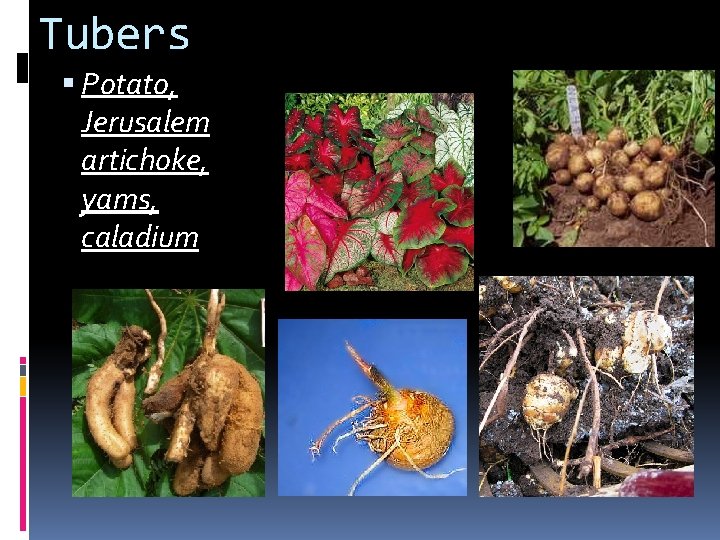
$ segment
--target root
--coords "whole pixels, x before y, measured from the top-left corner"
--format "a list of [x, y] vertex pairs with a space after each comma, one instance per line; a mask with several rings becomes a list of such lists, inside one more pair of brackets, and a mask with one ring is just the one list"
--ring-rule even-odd
[[585, 348], [584, 339], [579, 327], [576, 332], [580, 349], [585, 365], [590, 377], [590, 381], [593, 391], [593, 420], [585, 457], [580, 467], [578, 477], [581, 478], [587, 477], [593, 467], [593, 458], [598, 452], [598, 441], [601, 417], [601, 411], [599, 387], [594, 370], [587, 356]]
[[501, 393], [506, 397], [507, 391], [507, 383], [511, 373], [516, 363], [523, 345], [525, 336], [529, 328], [532, 324], [543, 308], [538, 308], [531, 313], [520, 334], [519, 340], [514, 352], [507, 364], [504, 372], [491, 401], [479, 426], [479, 435], [481, 434], [487, 422], [493, 408]]
[[225, 305], [225, 294], [219, 295], [219, 289], [211, 289], [207, 310], [207, 326], [202, 345], [202, 352], [210, 356], [214, 355], [216, 351], [216, 346], [217, 334], [220, 324], [220, 317]]
[[356, 489], [361, 481], [365, 478], [381, 463], [399, 446], [397, 442], [392, 445], [374, 462], [364, 471], [361, 474], [353, 483], [348, 493], [348, 496], [353, 496]]
[[581, 397], [572, 430], [567, 442], [565, 454], [560, 474], [559, 495], [564, 495], [566, 480], [566, 475], [570, 451], [574, 440], [577, 434], [577, 430], [587, 394], [588, 389], [590, 385], [590, 380], [588, 380]]
[[685, 450], [681, 450], [669, 447], [661, 443], [653, 441], [648, 441], [641, 444], [644, 449], [658, 456], [674, 461], [684, 463], [694, 463], [694, 453]]
[[195, 423], [195, 417], [191, 410], [189, 400], [185, 398], [177, 414], [169, 446], [165, 457], [166, 461], [179, 462], [185, 461], [187, 454], [191, 436]]
[[319, 438], [313, 441], [309, 449], [314, 462], [315, 457], [320, 455], [321, 448], [327, 438], [334, 429], [349, 419], [355, 417], [361, 412], [377, 403], [373, 401], [370, 401], [353, 410], [341, 418], [335, 421], [326, 428]]
[[682, 199], [690, 206], [701, 221], [703, 225], [704, 229], [704, 241], [705, 247], [710, 247], [708, 240], [708, 228], [706, 220], [702, 216], [693, 203], [689, 200], [690, 199], [681, 192], [680, 193]]
[[166, 320], [162, 311], [154, 299], [150, 289], [145, 289], [146, 294], [154, 311], [155, 311], [158, 317], [160, 326], [160, 333], [157, 340], [157, 359], [150, 370], [144, 394], [151, 395], [156, 392], [163, 372], [162, 369], [165, 357], [165, 342], [167, 335], [167, 325]]
[[656, 300], [654, 312], [655, 316], [657, 317], [659, 313], [659, 308], [663, 293], [669, 282], [671, 276], [665, 276], [661, 284]]

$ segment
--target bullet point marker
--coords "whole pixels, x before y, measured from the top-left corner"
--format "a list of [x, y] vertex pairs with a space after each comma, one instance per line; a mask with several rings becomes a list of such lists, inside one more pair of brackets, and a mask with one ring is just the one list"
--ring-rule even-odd
[[73, 78], [64, 78], [64, 87], [73, 87]]

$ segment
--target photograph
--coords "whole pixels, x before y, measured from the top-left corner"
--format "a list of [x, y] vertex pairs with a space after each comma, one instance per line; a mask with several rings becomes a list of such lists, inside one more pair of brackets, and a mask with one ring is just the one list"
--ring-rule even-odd
[[265, 364], [262, 337], [262, 289], [75, 289], [72, 293], [72, 497], [170, 497], [177, 496], [256, 497], [265, 495]]
[[479, 336], [480, 474], [479, 493], [481, 497], [512, 497], [641, 496], [664, 497], [694, 496], [694, 283], [694, 276], [481, 276], [479, 282]]
[[715, 193], [714, 189], [715, 133], [715, 70], [672, 71], [664, 70], [514, 70], [513, 75], [513, 247], [715, 247]]
[[467, 320], [393, 319], [280, 319], [278, 357], [278, 495], [319, 495], [356, 496], [390, 495], [465, 496], [467, 492]]
[[474, 93], [289, 94], [285, 98], [285, 290], [377, 291], [474, 290]]

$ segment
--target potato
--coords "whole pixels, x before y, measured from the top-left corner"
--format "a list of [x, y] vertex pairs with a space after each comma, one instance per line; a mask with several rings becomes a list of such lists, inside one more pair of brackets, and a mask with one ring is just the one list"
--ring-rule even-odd
[[553, 177], [555, 182], [560, 185], [569, 185], [573, 179], [570, 173], [567, 169], [561, 169], [554, 172]]
[[657, 164], [653, 164], [646, 169], [643, 178], [643, 182], [646, 189], [650, 190], [662, 188], [665, 184], [666, 176], [666, 168], [663, 167]]
[[589, 171], [591, 167], [590, 163], [584, 155], [580, 154], [576, 154], [570, 156], [568, 163], [568, 168], [570, 172], [574, 177], [584, 172]]
[[595, 180], [592, 174], [586, 172], [580, 174], [575, 178], [574, 183], [577, 190], [581, 193], [587, 194], [592, 191]]
[[592, 166], [596, 168], [601, 166], [604, 162], [606, 158], [606, 155], [601, 148], [594, 147], [585, 152], [585, 156]]
[[638, 193], [644, 189], [643, 182], [640, 177], [632, 174], [629, 174], [618, 178], [617, 185], [618, 188], [632, 196]]
[[628, 168], [628, 172], [642, 178], [648, 166], [645, 162], [641, 161], [633, 161]]
[[546, 162], [551, 170], [556, 171], [567, 167], [569, 152], [567, 147], [553, 143], [550, 146], [545, 157]]
[[677, 147], [670, 145], [662, 145], [659, 151], [659, 154], [662, 161], [669, 163], [673, 161], [677, 158], [678, 152]]
[[624, 218], [628, 213], [630, 199], [627, 193], [623, 191], [616, 191], [611, 193], [607, 200], [607, 205], [608, 209], [613, 216]]
[[575, 154], [582, 154], [583, 150], [581, 146], [577, 144], [574, 144], [569, 147], [569, 151], [571, 156]]
[[621, 168], [627, 168], [630, 162], [630, 159], [626, 153], [622, 150], [616, 150], [611, 157], [611, 161], [616, 167]]
[[585, 200], [585, 204], [588, 209], [592, 211], [598, 211], [601, 205], [601, 201], [598, 198], [594, 196], [590, 196]]
[[600, 201], [606, 201], [610, 194], [615, 191], [615, 183], [613, 177], [606, 175], [604, 175], [597, 179], [593, 188], [593, 195]]
[[653, 221], [658, 219], [662, 214], [663, 206], [661, 197], [654, 191], [642, 191], [635, 195], [630, 203], [630, 207], [634, 215], [639, 219], [646, 221]]
[[627, 136], [625, 130], [620, 127], [615, 127], [607, 134], [607, 140], [612, 144], [615, 149], [619, 149], [623, 147], [627, 140]]
[[633, 157], [633, 162], [641, 162], [648, 166], [652, 163], [652, 159], [643, 151], [642, 150], [639, 154], [638, 153], [634, 159]]
[[657, 157], [661, 148], [663, 144], [662, 139], [656, 136], [648, 139], [645, 143], [642, 148], [644, 153], [652, 159]]
[[641, 147], [637, 141], [631, 141], [626, 143], [623, 149], [626, 154], [631, 158], [634, 158], [641, 151]]
[[565, 146], [570, 146], [576, 143], [572, 135], [567, 133], [559, 133], [555, 135], [554, 140], [555, 143]]
[[603, 140], [598, 140], [600, 141], [597, 141], [595, 146], [603, 151], [606, 155], [610, 155], [615, 149], [612, 144], [607, 141]]
[[579, 137], [578, 142], [582, 147], [588, 149], [593, 147], [598, 139], [598, 135], [592, 131], [586, 134]]

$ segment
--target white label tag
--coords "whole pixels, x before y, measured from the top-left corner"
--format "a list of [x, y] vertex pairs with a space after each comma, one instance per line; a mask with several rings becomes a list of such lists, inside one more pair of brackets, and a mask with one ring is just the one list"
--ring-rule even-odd
[[566, 89], [567, 101], [571, 125], [572, 135], [576, 139], [582, 135], [582, 130], [580, 113], [577, 92], [575, 85], [568, 85]]

